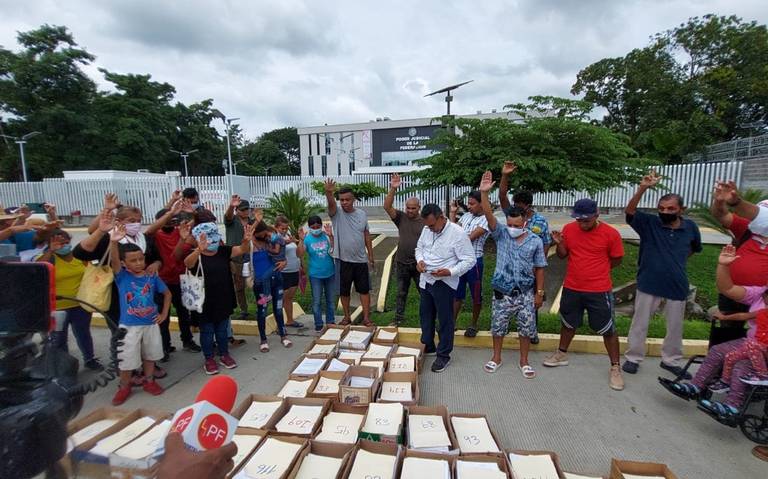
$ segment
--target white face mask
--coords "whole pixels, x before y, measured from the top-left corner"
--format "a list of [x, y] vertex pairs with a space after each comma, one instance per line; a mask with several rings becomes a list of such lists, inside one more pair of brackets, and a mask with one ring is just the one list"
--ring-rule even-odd
[[509, 234], [512, 238], [517, 238], [526, 232], [524, 228], [510, 227], [508, 225], [507, 229]]

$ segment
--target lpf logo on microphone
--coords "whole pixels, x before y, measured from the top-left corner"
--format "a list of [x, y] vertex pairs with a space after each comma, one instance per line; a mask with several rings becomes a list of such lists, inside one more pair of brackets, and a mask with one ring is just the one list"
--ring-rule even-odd
[[194, 413], [194, 409], [190, 408], [184, 412], [180, 415], [172, 426], [170, 432], [181, 433], [188, 427], [191, 422], [193, 418]]
[[228, 433], [228, 425], [225, 418], [218, 414], [210, 414], [202, 420], [198, 429], [198, 440], [201, 446], [207, 450], [208, 450], [220, 447], [224, 442]]

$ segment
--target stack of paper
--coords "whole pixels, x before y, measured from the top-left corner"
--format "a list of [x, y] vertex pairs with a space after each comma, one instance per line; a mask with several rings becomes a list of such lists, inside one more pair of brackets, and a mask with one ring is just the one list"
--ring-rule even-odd
[[292, 405], [288, 413], [276, 424], [276, 431], [301, 435], [311, 434], [314, 427], [322, 412], [322, 406], [312, 406]]
[[89, 451], [93, 454], [106, 457], [120, 447], [130, 442], [152, 426], [157, 421], [150, 417], [141, 417], [116, 433], [101, 440]]
[[370, 367], [377, 368], [379, 377], [383, 374], [384, 370], [384, 361], [376, 360], [363, 360], [360, 362], [360, 366], [365, 366]]
[[370, 403], [367, 416], [363, 431], [370, 433], [394, 436], [399, 434], [402, 423], [404, 409], [401, 403]]
[[371, 378], [362, 376], [351, 376], [349, 382], [349, 386], [356, 388], [368, 388], [372, 386], [375, 378]]
[[380, 345], [372, 343], [367, 350], [363, 356], [363, 359], [386, 359], [389, 355], [392, 349], [392, 346], [388, 346]]
[[347, 370], [348, 369], [350, 365], [349, 364], [339, 360], [335, 358], [332, 358], [326, 370], [329, 371], [339, 371], [343, 372]]
[[554, 464], [550, 455], [521, 455], [510, 453], [509, 458], [512, 474], [515, 479], [558, 479], [559, 476]]
[[307, 354], [313, 355], [314, 354], [324, 354], [329, 355], [334, 353], [338, 344], [315, 344], [311, 350]]
[[402, 479], [450, 479], [450, 470], [448, 461], [444, 460], [417, 458], [418, 457], [406, 457], [403, 462], [403, 465], [400, 477]]
[[423, 450], [431, 452], [448, 452], [450, 448], [451, 443], [442, 418], [441, 416], [431, 415], [408, 415], [409, 448]]
[[470, 453], [496, 453], [500, 452], [498, 447], [491, 433], [486, 420], [482, 417], [476, 418], [459, 417], [453, 416], [451, 421], [461, 453], [465, 454]]
[[321, 456], [310, 453], [304, 458], [295, 479], [335, 479], [342, 465], [343, 460], [340, 458]]
[[397, 332], [391, 332], [383, 329], [379, 329], [377, 334], [377, 338], [382, 341], [393, 341], [396, 337], [397, 336]]
[[404, 346], [400, 345], [396, 350], [394, 354], [416, 356], [414, 357], [419, 358], [421, 351], [418, 349]]
[[118, 422], [119, 418], [114, 418], [112, 419], [103, 419], [95, 422], [74, 433], [68, 438], [67, 445], [67, 452], [71, 451], [74, 448], [91, 439], [113, 425]]
[[322, 376], [318, 380], [315, 388], [313, 393], [318, 394], [338, 394], [340, 379], [334, 379]]
[[129, 459], [138, 460], [151, 456], [157, 452], [164, 444], [165, 439], [171, 426], [171, 420], [165, 420], [154, 426], [145, 433], [116, 451], [115, 454], [121, 457]]
[[315, 440], [322, 441], [352, 444], [356, 442], [358, 436], [358, 432], [362, 423], [363, 415], [346, 413], [330, 412], [324, 417], [322, 428]]
[[342, 341], [342, 346], [348, 348], [352, 349], [365, 350], [369, 343], [371, 338], [371, 332], [367, 331], [351, 330], [344, 337]]
[[413, 400], [413, 396], [410, 382], [383, 382], [381, 390], [381, 399], [387, 401], [392, 401], [409, 402]]
[[259, 429], [264, 427], [281, 405], [283, 403], [279, 401], [269, 402], [262, 402], [254, 401], [239, 421], [238, 426], [243, 427]]
[[349, 359], [354, 360], [354, 365], [358, 365], [364, 353], [363, 351], [350, 351], [344, 350], [346, 351], [340, 351], [338, 357], [340, 359]]
[[237, 478], [242, 478], [265, 479], [277, 479], [282, 477], [288, 470], [295, 457], [301, 448], [301, 445], [268, 437], [262, 444], [250, 459]]
[[341, 338], [343, 331], [342, 329], [334, 328], [330, 328], [318, 339], [330, 341], [334, 341], [338, 342]]
[[354, 463], [347, 479], [364, 479], [377, 478], [388, 479], [394, 477], [396, 460], [396, 456], [392, 455], [378, 454], [369, 452], [363, 449], [359, 449], [355, 457]]
[[245, 459], [256, 447], [263, 436], [259, 435], [243, 435], [235, 434], [231, 440], [237, 445], [237, 452], [233, 458], [234, 466], [235, 470], [239, 466]]
[[506, 475], [498, 466], [497, 462], [472, 462], [459, 460], [457, 463], [457, 479], [506, 479]]
[[304, 357], [297, 367], [293, 370], [292, 375], [301, 376], [313, 376], [319, 373], [325, 365], [327, 359], [317, 358]]
[[391, 357], [389, 361], [388, 372], [416, 372], [415, 356], [403, 356], [401, 357]]
[[284, 386], [278, 394], [279, 397], [306, 397], [308, 389], [312, 383], [312, 380], [306, 380], [302, 381], [294, 380], [288, 380]]

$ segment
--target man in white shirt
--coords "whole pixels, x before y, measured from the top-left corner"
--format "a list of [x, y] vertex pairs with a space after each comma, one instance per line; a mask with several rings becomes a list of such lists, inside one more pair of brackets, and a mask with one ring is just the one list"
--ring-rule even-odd
[[[437, 357], [432, 365], [431, 370], [438, 373], [444, 371], [450, 363], [450, 354], [453, 348], [454, 325], [453, 302], [460, 277], [474, 266], [476, 262], [475, 254], [469, 238], [461, 227], [448, 221], [439, 206], [435, 204], [428, 204], [420, 211], [425, 226], [418, 240], [415, 252], [417, 269], [420, 273], [420, 321], [422, 332], [421, 341], [426, 347], [426, 354], [436, 353]], [[440, 345], [436, 348], [434, 338], [436, 326]]]

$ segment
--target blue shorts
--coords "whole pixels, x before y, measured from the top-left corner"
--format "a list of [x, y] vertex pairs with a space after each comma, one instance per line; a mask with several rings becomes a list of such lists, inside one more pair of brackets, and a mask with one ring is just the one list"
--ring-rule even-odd
[[482, 257], [478, 257], [476, 260], [476, 265], [471, 268], [470, 270], [460, 277], [458, 286], [455, 295], [455, 299], [463, 301], [465, 299], [467, 286], [469, 286], [473, 304], [482, 304], [482, 288], [483, 270], [484, 270]]

